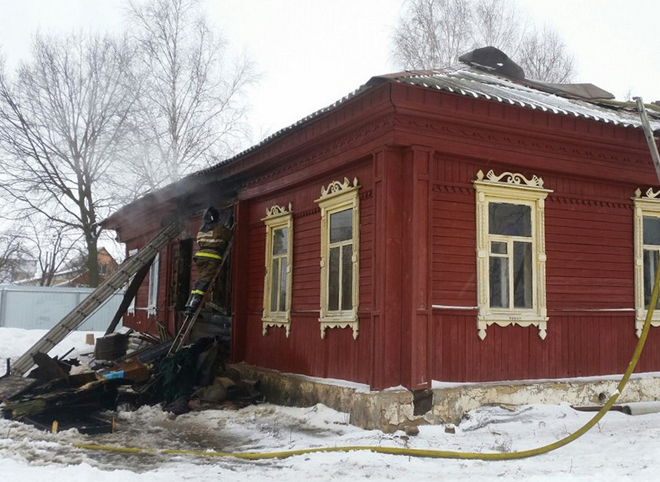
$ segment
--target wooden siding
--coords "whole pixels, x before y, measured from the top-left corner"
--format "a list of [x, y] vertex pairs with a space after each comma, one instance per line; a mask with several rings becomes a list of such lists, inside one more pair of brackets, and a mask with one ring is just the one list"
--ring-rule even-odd
[[[536, 329], [517, 327], [489, 327], [487, 337], [482, 341], [476, 335], [476, 312], [468, 314], [447, 312], [441, 313], [439, 309], [434, 316], [432, 364], [434, 379], [453, 382], [473, 382], [495, 380], [512, 380], [573, 377], [620, 374], [626, 370], [637, 342], [634, 330], [634, 316], [623, 314], [593, 314], [549, 315], [547, 339], [541, 340]], [[660, 329], [652, 329], [637, 369], [638, 372], [657, 371], [660, 366], [660, 350], [655, 349], [660, 343]]]
[[[432, 226], [431, 231], [433, 251], [432, 262], [432, 304], [460, 307], [475, 307], [477, 302], [476, 293], [476, 238], [475, 221], [476, 211], [474, 190], [472, 184], [479, 169], [478, 165], [455, 159], [441, 157], [435, 159], [432, 190]], [[474, 334], [476, 338], [476, 319]]]
[[[250, 201], [248, 206], [247, 263], [245, 274], [247, 278], [247, 309], [244, 360], [249, 363], [268, 368], [314, 376], [345, 379], [366, 383], [370, 381], [372, 365], [372, 280], [374, 237], [374, 202], [372, 194], [372, 162], [368, 160], [353, 168], [326, 175], [304, 185], [269, 197]], [[360, 183], [360, 242], [359, 337], [354, 341], [352, 329], [327, 329], [325, 339], [321, 339], [318, 319], [320, 302], [320, 210], [315, 200], [319, 198], [322, 187], [335, 180], [340, 180], [357, 177]], [[278, 327], [269, 327], [266, 336], [262, 334], [262, 319], [265, 249], [265, 228], [262, 220], [267, 208], [277, 204], [284, 206], [290, 203], [293, 209], [293, 269], [292, 312], [289, 339], [285, 335], [285, 329]]]
[[[547, 198], [545, 209], [547, 303], [549, 316], [546, 340], [541, 340], [536, 328], [490, 326], [484, 341], [478, 339], [476, 320], [476, 257], [475, 196], [472, 184], [478, 170], [494, 169], [496, 173], [512, 170], [510, 166], [472, 162], [458, 158], [437, 156], [434, 173], [432, 242], [433, 246], [432, 304], [436, 306], [429, 335], [432, 339], [432, 375], [434, 379], [446, 381], [478, 381], [589, 376], [624, 372], [637, 340], [634, 327], [633, 216], [632, 201], [635, 185], [622, 183], [616, 184], [586, 177], [571, 179], [537, 169], [522, 171], [527, 175], [535, 174], [544, 178], [544, 187], [554, 191]], [[640, 369], [657, 371], [660, 367], [660, 351], [647, 349]], [[660, 337], [660, 330], [653, 330], [652, 339]]]

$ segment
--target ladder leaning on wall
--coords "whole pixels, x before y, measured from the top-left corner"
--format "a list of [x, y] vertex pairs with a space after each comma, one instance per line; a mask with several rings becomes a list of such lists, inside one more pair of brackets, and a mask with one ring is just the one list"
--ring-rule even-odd
[[176, 335], [166, 356], [171, 356], [182, 348], [199, 316], [202, 308], [208, 295], [215, 283], [232, 251], [233, 239], [231, 239], [228, 244], [223, 254], [221, 261], [209, 283], [209, 287], [205, 292], [201, 300], [193, 313], [185, 316], [184, 320]]
[[134, 255], [124, 261], [113, 274], [102, 283], [86, 298], [50, 330], [11, 366], [11, 375], [22, 377], [34, 364], [33, 356], [38, 353], [47, 353], [68, 335], [82, 324], [84, 320], [117, 291], [126, 285], [132, 276], [147, 264], [150, 264], [163, 247], [177, 236], [181, 229], [180, 222], [176, 220], [161, 230], [148, 244], [143, 247]]

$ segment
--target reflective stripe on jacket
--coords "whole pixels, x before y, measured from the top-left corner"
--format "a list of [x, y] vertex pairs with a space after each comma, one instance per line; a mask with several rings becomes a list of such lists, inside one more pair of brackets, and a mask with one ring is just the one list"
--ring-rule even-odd
[[199, 251], [193, 256], [197, 257], [201, 257], [214, 259], [221, 260], [222, 256], [221, 255], [206, 251]]

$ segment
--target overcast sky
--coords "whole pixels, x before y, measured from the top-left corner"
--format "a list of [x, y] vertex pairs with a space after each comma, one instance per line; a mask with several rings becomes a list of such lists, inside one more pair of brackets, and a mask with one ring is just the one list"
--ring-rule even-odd
[[[207, 0], [209, 21], [219, 27], [236, 52], [245, 50], [256, 62], [263, 75], [260, 84], [251, 91], [251, 122], [256, 142], [262, 135], [272, 133], [337, 100], [360, 86], [373, 76], [397, 70], [389, 60], [390, 38], [400, 12], [402, 0]], [[656, 0], [517, 0], [518, 5], [539, 25], [547, 22], [558, 30], [576, 59], [579, 81], [593, 83], [621, 98], [629, 91], [647, 101], [660, 100], [660, 38], [657, 25], [660, 15], [660, 2]], [[0, 0], [0, 47], [11, 67], [28, 54], [31, 34], [38, 29], [45, 33], [106, 29], [117, 32], [121, 30], [123, 22], [122, 0]]]

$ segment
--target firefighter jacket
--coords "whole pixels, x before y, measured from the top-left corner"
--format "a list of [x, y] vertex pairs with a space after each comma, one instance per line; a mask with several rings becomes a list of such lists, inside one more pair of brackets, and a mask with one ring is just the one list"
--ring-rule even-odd
[[204, 231], [200, 230], [197, 236], [197, 242], [200, 249], [194, 256], [198, 258], [207, 258], [221, 260], [228, 242], [232, 235], [232, 231], [223, 225], [219, 223], [211, 229]]

